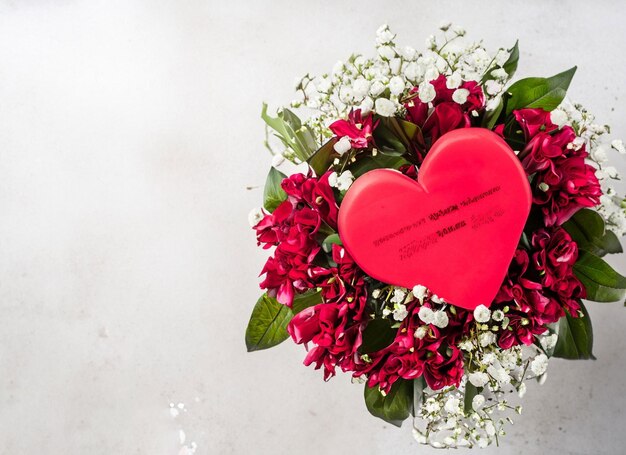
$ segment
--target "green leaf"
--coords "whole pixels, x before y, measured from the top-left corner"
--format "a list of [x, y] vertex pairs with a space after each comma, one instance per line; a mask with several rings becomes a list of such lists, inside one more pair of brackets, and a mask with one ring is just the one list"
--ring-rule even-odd
[[622, 253], [623, 249], [619, 239], [616, 234], [612, 231], [606, 229], [605, 235], [602, 240], [602, 246], [604, 250], [605, 254], [613, 254]]
[[332, 250], [332, 246], [333, 244], [342, 245], [342, 241], [337, 233], [335, 233], [328, 236], [323, 240], [322, 245], [323, 250], [327, 253], [330, 253]]
[[498, 106], [492, 111], [487, 111], [484, 116], [482, 122], [483, 127], [492, 130], [496, 124], [502, 112], [504, 107], [504, 103], [501, 98]]
[[572, 317], [568, 314], [559, 320], [557, 333], [558, 339], [553, 354], [554, 357], [569, 359], [595, 359], [592, 353], [593, 341], [593, 337], [592, 324], [587, 310], [582, 302], [579, 301], [583, 315], [577, 318]]
[[390, 345], [393, 341], [398, 330], [392, 328], [391, 322], [387, 319], [371, 319], [368, 323], [363, 332], [362, 337], [362, 343], [358, 351], [363, 354], [367, 354], [378, 351]]
[[596, 255], [601, 257], [607, 254], [622, 253], [622, 248], [618, 238], [612, 231], [605, 230], [605, 222], [602, 216], [593, 210], [589, 209], [581, 209], [572, 216], [563, 226], [580, 248], [591, 252]]
[[478, 393], [478, 389], [471, 382], [467, 381], [465, 386], [464, 405], [464, 410], [465, 414], [472, 413], [473, 409], [472, 405], [473, 399]]
[[508, 50], [510, 55], [506, 62], [504, 63], [503, 68], [506, 72], [510, 79], [515, 73], [518, 65], [519, 57], [519, 53], [518, 40], [517, 40], [512, 48]]
[[257, 302], [252, 312], [246, 331], [245, 339], [248, 352], [267, 349], [277, 345], [289, 337], [286, 327], [293, 316], [293, 314], [290, 308], [281, 304], [275, 299], [264, 294]]
[[369, 171], [374, 169], [385, 168], [398, 169], [404, 165], [412, 164], [402, 157], [379, 154], [375, 156], [365, 156], [359, 159], [353, 164], [349, 168], [355, 178], [357, 178]]
[[423, 392], [426, 387], [426, 383], [424, 378], [425, 377], [421, 376], [413, 380], [413, 406], [412, 413], [414, 417], [419, 410], [422, 402]]
[[580, 250], [578, 259], [574, 266], [574, 273], [586, 288], [588, 300], [603, 302], [611, 302], [621, 300], [626, 296], [626, 278], [621, 275], [617, 272], [602, 259], [590, 252], [584, 250]]
[[287, 199], [287, 195], [280, 185], [287, 176], [273, 167], [271, 167], [267, 177], [264, 189], [264, 208], [271, 212], [273, 212], [281, 203]]
[[300, 120], [294, 113], [287, 109], [283, 109], [278, 112], [276, 117], [272, 117], [267, 114], [267, 104], [263, 103], [261, 116], [265, 123], [276, 132], [276, 135], [287, 148], [291, 149], [300, 160], [305, 161], [314, 153], [317, 148], [315, 138], [311, 129], [307, 126], [303, 126]]
[[336, 138], [332, 138], [328, 141], [311, 156], [307, 161], [309, 165], [313, 170], [317, 176], [323, 175], [329, 168], [332, 163], [335, 156], [337, 155], [333, 147], [337, 140]]
[[371, 388], [366, 385], [364, 389], [364, 396], [366, 405], [368, 410], [372, 415], [396, 426], [400, 427], [405, 419], [408, 418], [412, 410], [413, 402], [413, 381], [409, 381], [402, 379], [398, 379], [393, 385], [387, 395], [383, 395], [377, 386]]
[[404, 138], [393, 127], [392, 122], [384, 120], [387, 118], [381, 118], [380, 122], [373, 132], [375, 142], [380, 152], [389, 156], [401, 156], [407, 152], [407, 148], [403, 140]]
[[320, 291], [315, 290], [300, 294], [295, 296], [292, 306], [292, 312], [294, 315], [299, 313], [305, 309], [323, 302], [322, 301], [322, 296]]
[[549, 78], [528, 78], [520, 80], [511, 85], [507, 91], [510, 98], [507, 103], [506, 110], [507, 117], [514, 110], [525, 108], [541, 108], [547, 111], [552, 111], [562, 102], [576, 70], [576, 66], [570, 69]]

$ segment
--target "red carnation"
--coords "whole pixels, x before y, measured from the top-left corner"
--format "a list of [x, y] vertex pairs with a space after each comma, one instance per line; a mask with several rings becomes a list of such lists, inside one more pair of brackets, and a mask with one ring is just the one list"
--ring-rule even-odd
[[534, 265], [542, 277], [542, 283], [544, 287], [548, 288], [556, 294], [560, 303], [572, 316], [576, 316], [580, 307], [577, 300], [586, 297], [584, 286], [573, 273], [573, 267], [578, 257], [578, 248], [568, 232], [560, 227], [550, 230], [542, 229], [533, 234], [532, 245], [535, 251], [533, 255]]
[[299, 344], [312, 342], [315, 346], [310, 350], [305, 359], [305, 365], [316, 364], [316, 369], [323, 367], [325, 380], [335, 375], [335, 367], [339, 366], [344, 371], [355, 371], [357, 362], [361, 362], [357, 350], [361, 343], [362, 322], [368, 317], [365, 313], [367, 297], [367, 291], [363, 273], [356, 265], [344, 248], [338, 245], [333, 245], [332, 256], [337, 266], [330, 268], [315, 267], [310, 270], [310, 276], [318, 282], [324, 303], [304, 310], [293, 318], [288, 326], [288, 330], [294, 341]]
[[585, 156], [572, 156], [574, 157], [559, 158], [551, 162], [547, 169], [537, 174], [533, 198], [533, 202], [541, 207], [546, 226], [560, 225], [566, 221], [582, 207], [593, 207], [599, 204], [602, 191], [598, 180], [595, 174], [595, 168], [585, 163]]
[[526, 108], [513, 111], [514, 116], [524, 132], [527, 143], [538, 134], [545, 131], [547, 133], [557, 129], [557, 126], [551, 122], [550, 112], [540, 108]]

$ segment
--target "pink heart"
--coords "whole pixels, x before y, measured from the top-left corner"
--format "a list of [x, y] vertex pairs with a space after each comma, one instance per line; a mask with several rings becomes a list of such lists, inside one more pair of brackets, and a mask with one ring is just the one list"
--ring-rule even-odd
[[502, 138], [487, 129], [470, 128], [451, 131], [438, 139], [421, 165], [417, 182], [392, 169], [373, 170], [356, 179], [344, 197], [339, 213], [339, 234], [344, 246], [361, 268], [370, 276], [385, 283], [410, 288], [420, 283], [451, 304], [471, 310], [481, 304], [489, 306], [499, 290], [517, 246], [531, 207], [531, 192], [527, 177], [518, 159]]

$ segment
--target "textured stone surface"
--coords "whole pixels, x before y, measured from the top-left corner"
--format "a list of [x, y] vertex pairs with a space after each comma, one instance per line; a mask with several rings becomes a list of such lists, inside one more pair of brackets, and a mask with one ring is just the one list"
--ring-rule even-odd
[[[246, 219], [249, 208], [258, 205], [269, 159], [262, 145], [261, 102], [288, 103], [295, 77], [307, 72], [321, 73], [354, 51], [373, 52], [374, 30], [386, 20], [399, 35], [399, 41], [419, 47], [442, 19], [450, 19], [495, 48], [521, 40], [520, 75], [550, 75], [578, 63], [579, 70], [569, 92], [626, 139], [625, 16], [620, 2], [536, 0], [523, 3], [484, 1], [323, 2], [75, 1], [32, 0], [0, 2], [0, 425], [0, 454], [178, 454], [180, 427], [198, 446], [198, 454], [392, 454], [439, 453], [417, 446], [407, 428], [398, 430], [368, 416], [360, 389], [343, 376], [324, 384], [319, 373], [301, 366], [304, 350], [289, 343], [267, 352], [246, 354], [242, 335], [258, 291], [255, 280], [266, 255], [257, 249]], [[624, 452], [626, 310], [619, 304], [589, 304], [595, 328], [595, 362], [552, 362], [545, 386], [529, 388], [523, 413], [500, 446], [480, 453], [516, 454], [539, 450], [564, 454], [614, 454]], [[178, 418], [170, 415], [169, 402], [186, 403]], [[626, 259], [613, 261], [626, 271]], [[626, 173], [624, 160], [616, 165]]]

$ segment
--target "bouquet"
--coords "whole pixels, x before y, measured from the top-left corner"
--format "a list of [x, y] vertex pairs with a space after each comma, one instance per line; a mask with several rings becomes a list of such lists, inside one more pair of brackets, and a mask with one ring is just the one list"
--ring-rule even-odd
[[510, 83], [518, 65], [519, 45], [489, 53], [480, 43], [466, 43], [464, 30], [444, 23], [436, 36], [428, 38], [425, 52], [397, 45], [388, 25], [377, 30], [375, 57], [354, 55], [318, 78], [308, 74], [296, 82], [297, 99], [271, 116], [265, 104], [261, 112], [269, 133], [265, 143], [274, 157], [264, 188], [263, 206], [249, 213], [259, 246], [271, 252], [261, 272], [263, 294], [254, 307], [245, 336], [248, 351], [270, 348], [289, 338], [307, 348], [304, 363], [322, 370], [325, 381], [341, 370], [363, 385], [365, 405], [371, 414], [397, 426], [412, 415], [416, 440], [437, 447], [485, 447], [505, 434], [507, 421], [522, 409], [518, 402], [525, 395], [527, 380], [545, 381], [549, 358], [592, 359], [592, 323], [582, 300], [601, 302], [623, 301], [626, 291], [626, 279], [604, 261], [603, 256], [622, 252], [619, 238], [626, 233], [626, 200], [610, 186], [619, 176], [608, 157], [626, 153], [622, 141], [608, 139], [609, 128], [596, 123], [592, 114], [565, 97], [576, 67], [550, 77], [531, 77]]

